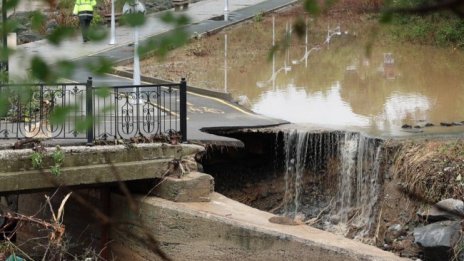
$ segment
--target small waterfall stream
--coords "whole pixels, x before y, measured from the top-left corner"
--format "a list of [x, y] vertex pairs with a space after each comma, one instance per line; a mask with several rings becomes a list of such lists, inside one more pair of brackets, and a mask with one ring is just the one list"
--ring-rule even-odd
[[[326, 194], [325, 206], [331, 204], [330, 215], [336, 217], [338, 223], [348, 225], [356, 231], [355, 235], [362, 237], [371, 231], [372, 226], [375, 222], [375, 210], [383, 176], [380, 172], [381, 162], [381, 142], [376, 139], [367, 137], [359, 133], [349, 132], [310, 132], [298, 130], [291, 130], [283, 134], [283, 153], [285, 160], [285, 190], [283, 214], [292, 217], [299, 215], [308, 215], [307, 210], [316, 207], [310, 205], [315, 201], [304, 194], [306, 186], [316, 186]], [[326, 225], [330, 226], [330, 221], [326, 221]], [[342, 231], [345, 235], [348, 231]]]

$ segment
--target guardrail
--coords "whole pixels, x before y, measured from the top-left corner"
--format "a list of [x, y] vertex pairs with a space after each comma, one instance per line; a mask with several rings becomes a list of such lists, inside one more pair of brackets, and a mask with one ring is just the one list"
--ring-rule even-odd
[[85, 139], [89, 144], [93, 144], [96, 140], [129, 139], [136, 137], [158, 140], [163, 137], [171, 137], [175, 136], [182, 141], [187, 141], [186, 108], [186, 82], [183, 78], [179, 84], [161, 84], [101, 87], [94, 85], [90, 76], [86, 83], [30, 84], [14, 84], [0, 85], [0, 97], [2, 97], [0, 104], [0, 139], [19, 139], [32, 138], [55, 139]]

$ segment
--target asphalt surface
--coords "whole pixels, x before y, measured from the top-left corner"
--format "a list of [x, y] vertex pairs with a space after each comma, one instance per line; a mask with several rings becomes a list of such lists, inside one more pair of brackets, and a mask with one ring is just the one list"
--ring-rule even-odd
[[[18, 46], [18, 57], [10, 63], [10, 74], [20, 77], [25, 75], [28, 62], [34, 55], [38, 54], [51, 64], [61, 59], [71, 59], [79, 64], [92, 63], [102, 57], [108, 58], [115, 63], [122, 61], [133, 59], [133, 33], [130, 28], [118, 27], [116, 31], [116, 45], [110, 45], [104, 41], [100, 43], [84, 43], [77, 37], [61, 44], [60, 46], [53, 46], [44, 41], [40, 41]], [[189, 141], [213, 142], [218, 141], [236, 141], [232, 139], [206, 133], [200, 130], [206, 128], [219, 128], [266, 127], [289, 123], [283, 120], [270, 118], [252, 113], [241, 107], [229, 101], [214, 97], [196, 94], [188, 90], [187, 100], [188, 104], [187, 136]], [[295, 2], [294, 0], [243, 0], [229, 1], [229, 21], [222, 21], [224, 5], [224, 0], [205, 0], [189, 5], [189, 9], [181, 12], [189, 16], [192, 23], [184, 27], [192, 36], [216, 31], [231, 25], [253, 18], [256, 14], [272, 11], [286, 6]], [[170, 32], [171, 29], [157, 18], [162, 14], [158, 13], [149, 16], [144, 26], [139, 29], [140, 45], [142, 45], [147, 41], [155, 40]], [[77, 82], [85, 82], [89, 76], [93, 77], [93, 86], [132, 85], [132, 79], [115, 75], [93, 76], [85, 68], [79, 68], [70, 80]]]

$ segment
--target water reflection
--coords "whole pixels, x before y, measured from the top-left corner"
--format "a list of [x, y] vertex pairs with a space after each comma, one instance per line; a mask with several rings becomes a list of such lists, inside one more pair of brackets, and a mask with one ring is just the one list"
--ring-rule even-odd
[[394, 93], [392, 96], [388, 97], [384, 105], [384, 113], [377, 118], [387, 122], [389, 126], [396, 126], [401, 125], [404, 120], [409, 121], [413, 121], [417, 119], [418, 122], [425, 122], [428, 118], [428, 112], [431, 108], [431, 102], [429, 98], [423, 95], [417, 94], [398, 93]]
[[[459, 122], [464, 120], [464, 110], [460, 105], [464, 100], [464, 76], [460, 73], [464, 68], [462, 53], [450, 53], [445, 50], [434, 49], [429, 47], [403, 46], [391, 46], [387, 48], [378, 48], [368, 59], [364, 55], [364, 50], [361, 44], [355, 42], [336, 45], [334, 40], [331, 48], [314, 49], [307, 67], [295, 61], [294, 66], [287, 76], [282, 74], [276, 79], [276, 71], [268, 82], [273, 81], [275, 88], [260, 88], [259, 92], [241, 89], [250, 98], [251, 108], [258, 113], [287, 120], [296, 123], [305, 123], [320, 127], [329, 127], [360, 128], [375, 135], [400, 135], [412, 132], [456, 132], [452, 129], [425, 128], [426, 123], [432, 123], [436, 126], [443, 122]], [[298, 61], [304, 61], [308, 53], [307, 49], [302, 51], [291, 49]], [[406, 124], [416, 128], [409, 130], [401, 127]], [[430, 56], [432, 52], [436, 62], [431, 63]], [[288, 57], [280, 57], [281, 62]]]
[[[366, 39], [361, 39], [363, 34], [346, 33], [346, 29], [355, 33], [355, 28], [336, 27], [327, 34], [327, 31], [306, 35], [300, 42], [293, 38], [287, 52], [277, 52], [271, 61], [267, 59], [269, 49], [275, 44], [274, 35], [285, 35], [290, 33], [285, 20], [276, 22], [276, 28], [274, 34], [271, 22], [241, 28], [228, 32], [230, 43], [226, 59], [229, 66], [226, 76], [217, 62], [208, 63], [208, 68], [202, 68], [201, 73], [210, 73], [203, 78], [214, 83], [212, 88], [222, 85], [223, 79], [227, 77], [227, 89], [242, 104], [250, 104], [250, 108], [258, 113], [300, 124], [305, 123], [318, 127], [333, 126], [344, 128], [362, 128], [366, 131], [378, 134], [394, 135], [403, 134], [407, 131], [419, 131], [430, 132], [436, 128], [425, 128], [426, 123], [432, 123], [437, 127], [442, 122], [464, 122], [464, 110], [461, 105], [464, 101], [464, 53], [457, 51], [405, 44], [384, 44], [381, 39], [377, 39], [372, 48], [369, 56], [366, 56]], [[257, 34], [259, 41], [252, 44], [252, 38], [248, 36]], [[457, 127], [451, 127], [439, 132], [453, 132]], [[259, 43], [268, 43], [256, 49], [252, 48]], [[412, 126], [409, 130], [401, 127], [406, 124]], [[223, 45], [222, 38], [218, 38]]]
[[312, 93], [307, 92], [303, 87], [299, 88], [291, 84], [277, 91], [268, 91], [262, 94], [252, 107], [253, 111], [273, 117], [285, 119], [294, 123], [312, 123], [316, 124], [340, 126], [347, 125], [355, 125], [365, 127], [369, 125], [369, 118], [364, 116], [355, 114], [348, 103], [344, 101], [340, 95], [341, 86], [339, 82], [335, 82], [326, 92], [319, 91]]

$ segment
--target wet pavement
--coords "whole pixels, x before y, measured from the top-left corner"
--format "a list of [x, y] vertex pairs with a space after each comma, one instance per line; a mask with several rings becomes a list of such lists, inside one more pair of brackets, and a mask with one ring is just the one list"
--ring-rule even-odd
[[[10, 61], [10, 78], [22, 77], [26, 75], [30, 59], [38, 54], [49, 63], [52, 64], [60, 60], [67, 59], [80, 63], [90, 62], [101, 57], [106, 57], [115, 63], [119, 61], [129, 60], [133, 58], [133, 34], [132, 29], [125, 27], [116, 27], [116, 45], [109, 45], [109, 39], [99, 42], [82, 43], [80, 37], [66, 40], [58, 46], [54, 46], [43, 40], [18, 46], [16, 55]], [[188, 92], [188, 119], [187, 124], [189, 141], [233, 141], [235, 140], [205, 133], [199, 130], [208, 127], [258, 127], [271, 126], [288, 123], [286, 121], [263, 116], [252, 113], [229, 101], [218, 98]], [[221, 15], [223, 15], [224, 1], [220, 0], [205, 0], [189, 5], [189, 9], [181, 12], [191, 17], [191, 24], [186, 26], [186, 30], [192, 35], [202, 34], [218, 30], [236, 23], [252, 18], [257, 14], [278, 9], [295, 2], [291, 0], [249, 0], [231, 1], [229, 8], [229, 22], [220, 20]], [[160, 13], [148, 15], [145, 25], [139, 29], [140, 45], [153, 38], [159, 37], [169, 32], [171, 28], [159, 20]], [[93, 77], [94, 86], [131, 85], [133, 80], [115, 75], [106, 75], [102, 77]], [[91, 74], [84, 69], [79, 69], [70, 80], [77, 82], [85, 82]]]

